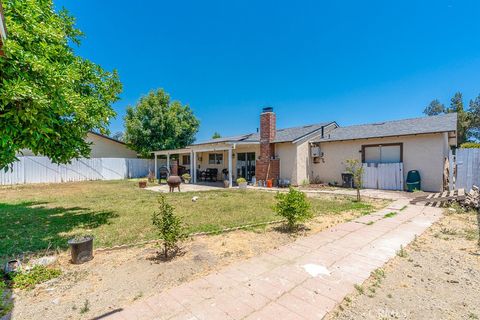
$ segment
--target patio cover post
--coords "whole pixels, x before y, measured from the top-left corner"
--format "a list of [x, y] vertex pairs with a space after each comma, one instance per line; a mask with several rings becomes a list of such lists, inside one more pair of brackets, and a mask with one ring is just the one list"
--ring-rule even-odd
[[192, 151], [193, 154], [193, 158], [191, 162], [193, 162], [193, 182], [196, 183], [197, 183], [197, 175], [196, 173], [197, 167], [196, 163], [197, 159], [196, 152], [194, 151]]
[[154, 153], [154, 166], [155, 174], [155, 178], [156, 180], [158, 176], [157, 175], [157, 155], [158, 154]]
[[228, 151], [228, 173], [229, 183], [229, 187], [232, 187], [233, 185], [232, 168], [232, 148], [229, 148]]
[[170, 155], [167, 151], [167, 164], [168, 174], [170, 174]]
[[193, 166], [193, 151], [191, 151], [190, 154], [190, 173], [192, 176], [192, 180], [194, 183], [193, 174], [194, 171]]

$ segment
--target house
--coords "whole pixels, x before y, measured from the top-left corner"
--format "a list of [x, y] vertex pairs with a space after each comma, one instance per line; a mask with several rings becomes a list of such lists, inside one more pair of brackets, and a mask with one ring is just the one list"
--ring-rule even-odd
[[[91, 151], [90, 158], [137, 158], [137, 153], [127, 147], [127, 145], [123, 142], [101, 134], [93, 132], [89, 132], [85, 140], [92, 143], [91, 147]], [[29, 150], [23, 150], [19, 156], [34, 156], [34, 154]]]
[[6, 31], [5, 20], [3, 12], [3, 10], [1, 2], [0, 3], [0, 56], [3, 56], [3, 52], [2, 50], [3, 44], [5, 40], [7, 35]]
[[445, 159], [451, 146], [456, 146], [456, 114], [452, 114], [355, 126], [340, 127], [335, 121], [330, 121], [297, 127], [281, 129], [276, 129], [276, 116], [272, 108], [264, 108], [260, 116], [260, 132], [208, 140], [193, 144], [183, 149], [155, 151], [155, 168], [157, 169], [159, 156], [166, 156], [168, 167], [172, 156], [179, 165], [189, 168], [192, 173], [193, 181], [197, 182], [200, 176], [199, 172], [209, 169], [217, 169], [220, 180], [222, 170], [228, 170], [227, 177], [231, 186], [234, 178], [243, 177], [249, 180], [287, 179], [295, 186], [312, 180], [332, 183], [341, 181], [346, 159], [356, 159], [372, 166], [383, 163], [399, 163], [402, 171], [398, 173], [405, 179], [409, 170], [418, 170], [422, 178], [422, 188], [426, 191], [438, 191], [443, 189], [443, 171]]

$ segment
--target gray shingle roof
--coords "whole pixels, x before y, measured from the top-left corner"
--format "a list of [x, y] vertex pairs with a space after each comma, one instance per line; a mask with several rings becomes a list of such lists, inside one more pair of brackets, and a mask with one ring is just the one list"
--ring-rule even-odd
[[431, 133], [455, 131], [457, 130], [457, 114], [455, 113], [441, 115], [393, 121], [343, 127], [339, 127], [326, 134], [324, 138], [315, 140], [314, 142], [322, 142], [348, 140], [383, 137]]
[[[291, 142], [301, 138], [315, 131], [319, 130], [322, 126], [326, 126], [334, 122], [324, 122], [315, 124], [289, 128], [281, 129], [277, 129], [276, 133], [276, 137], [273, 143], [287, 142]], [[251, 133], [249, 134], [219, 138], [217, 139], [212, 139], [195, 143], [192, 145], [211, 144], [215, 143], [238, 142], [259, 142], [259, 133]]]

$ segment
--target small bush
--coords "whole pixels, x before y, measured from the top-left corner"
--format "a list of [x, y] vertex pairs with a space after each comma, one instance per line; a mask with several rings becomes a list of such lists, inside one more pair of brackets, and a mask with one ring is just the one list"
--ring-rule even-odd
[[185, 180], [191, 180], [191, 178], [190, 174], [186, 173], [182, 175], [182, 178]]
[[186, 236], [183, 229], [182, 223], [180, 218], [174, 214], [174, 209], [171, 205], [167, 203], [165, 195], [160, 195], [159, 200], [159, 211], [154, 213], [152, 217], [152, 224], [156, 227], [159, 237], [163, 242], [164, 256], [167, 260], [170, 252], [175, 251], [178, 247], [178, 242]]
[[310, 209], [310, 203], [308, 202], [304, 193], [300, 191], [290, 188], [288, 193], [277, 193], [275, 197], [277, 202], [273, 209], [277, 214], [285, 218], [287, 221], [288, 226], [290, 230], [294, 229], [298, 223], [305, 221], [313, 217], [313, 214]]
[[9, 276], [12, 281], [14, 288], [25, 289], [33, 289], [36, 285], [58, 277], [62, 272], [58, 269], [52, 268], [48, 268], [44, 266], [39, 265], [32, 268], [32, 270], [15, 273]]
[[242, 178], [238, 178], [236, 181], [238, 185], [239, 184], [247, 182], [246, 179], [241, 177]]
[[480, 143], [468, 142], [466, 142], [462, 144], [461, 143], [460, 148], [480, 148]]

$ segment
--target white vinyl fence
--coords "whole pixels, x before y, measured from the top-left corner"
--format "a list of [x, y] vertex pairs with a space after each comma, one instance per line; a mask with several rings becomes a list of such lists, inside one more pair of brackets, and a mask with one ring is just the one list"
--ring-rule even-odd
[[403, 190], [404, 188], [403, 163], [364, 163], [363, 165], [364, 171], [362, 181], [364, 188], [376, 189], [389, 190]]
[[454, 156], [450, 151], [449, 160], [450, 167], [449, 174], [450, 172], [449, 184], [450, 190], [452, 190], [464, 188], [467, 192], [471, 189], [473, 185], [480, 186], [480, 149], [472, 148], [458, 148]]
[[56, 183], [74, 181], [99, 180], [116, 180], [130, 178], [136, 178], [148, 176], [149, 170], [154, 171], [154, 164], [153, 160], [146, 159], [124, 158], [97, 158], [73, 160], [71, 164], [61, 165], [54, 164], [46, 157], [19, 157], [19, 160], [13, 164], [13, 170], [4, 171], [0, 171], [0, 185], [26, 184], [33, 183]]

